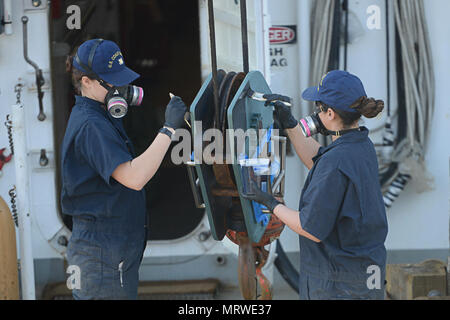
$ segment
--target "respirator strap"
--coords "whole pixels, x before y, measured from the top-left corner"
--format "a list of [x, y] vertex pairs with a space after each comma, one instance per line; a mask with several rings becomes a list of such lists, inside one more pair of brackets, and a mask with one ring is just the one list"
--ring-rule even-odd
[[98, 39], [94, 44], [91, 49], [88, 59], [88, 65], [90, 69], [92, 69], [93, 57], [94, 59], [95, 52], [98, 47], [103, 41], [103, 39]]
[[352, 128], [354, 129], [349, 129], [337, 131], [333, 131], [327, 130], [327, 131], [330, 135], [334, 135], [335, 136], [340, 137], [345, 134], [355, 131], [361, 131], [361, 128]]
[[106, 83], [92, 70], [92, 65], [95, 52], [98, 47], [104, 40], [102, 39], [98, 39], [94, 44], [91, 49], [88, 58], [88, 65], [84, 64], [79, 57], [77, 52], [76, 56], [75, 54], [75, 59], [78, 64], [87, 72], [90, 77], [94, 78], [99, 81], [101, 85], [105, 87], [105, 88], [110, 89], [106, 87]]

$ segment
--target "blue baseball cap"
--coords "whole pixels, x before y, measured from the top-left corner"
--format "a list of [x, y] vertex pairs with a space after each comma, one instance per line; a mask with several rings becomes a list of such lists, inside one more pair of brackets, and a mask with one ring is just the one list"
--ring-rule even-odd
[[364, 87], [361, 81], [357, 76], [353, 75], [348, 72], [340, 70], [335, 70], [326, 74], [322, 79], [318, 87], [311, 87], [305, 90], [302, 95], [302, 99], [309, 101], [320, 101], [334, 108], [353, 113], [358, 112], [350, 107], [355, 101], [363, 96], [367, 97]]
[[[87, 74], [92, 74], [92, 71], [101, 79], [115, 86], [123, 86], [128, 84], [140, 77], [140, 75], [127, 67], [126, 67], [123, 56], [119, 47], [113, 41], [98, 39], [94, 39], [84, 42], [78, 49], [77, 54], [78, 58], [81, 63], [77, 62], [76, 55], [73, 60], [73, 67]], [[93, 71], [85, 70], [89, 68]]]

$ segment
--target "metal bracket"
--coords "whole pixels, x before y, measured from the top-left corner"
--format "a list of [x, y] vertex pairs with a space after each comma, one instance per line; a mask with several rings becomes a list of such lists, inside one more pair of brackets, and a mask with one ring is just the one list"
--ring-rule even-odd
[[280, 166], [280, 171], [278, 175], [274, 180], [271, 187], [272, 192], [273, 196], [283, 198], [284, 196], [286, 165], [286, 150], [287, 138], [282, 136], [272, 136], [272, 140], [275, 142], [279, 141], [281, 143]]
[[46, 149], [42, 148], [44, 149], [33, 149], [29, 151], [29, 157], [32, 171], [35, 172], [39, 172], [54, 169], [55, 167], [55, 161], [54, 154], [53, 150]]
[[31, 11], [44, 10], [48, 8], [48, 1], [44, 0], [23, 0], [23, 5], [24, 11]]
[[35, 69], [36, 77], [36, 83], [38, 95], [39, 105], [39, 113], [38, 117], [37, 117], [39, 121], [43, 121], [47, 118], [43, 110], [43, 101], [44, 92], [42, 91], [42, 87], [45, 83], [42, 71], [36, 63], [29, 59], [28, 54], [28, 35], [27, 24], [29, 20], [27, 16], [23, 16], [21, 20], [23, 24], [23, 52], [25, 61], [29, 64]]
[[192, 191], [196, 207], [202, 209], [206, 208], [206, 206], [204, 202], [201, 198], [201, 192], [199, 184], [199, 179], [195, 170], [195, 162], [190, 161], [188, 162], [187, 163], [187, 168]]

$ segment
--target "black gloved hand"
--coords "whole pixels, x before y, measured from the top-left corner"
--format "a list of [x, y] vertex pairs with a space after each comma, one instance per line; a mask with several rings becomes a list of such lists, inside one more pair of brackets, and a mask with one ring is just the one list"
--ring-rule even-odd
[[282, 203], [274, 198], [271, 194], [265, 192], [260, 189], [255, 181], [251, 179], [250, 182], [250, 190], [252, 190], [254, 194], [247, 194], [241, 193], [241, 196], [246, 199], [249, 200], [257, 202], [265, 206], [272, 213], [276, 206]]
[[185, 113], [187, 112], [187, 108], [185, 104], [180, 97], [174, 96], [170, 101], [166, 108], [165, 115], [165, 121], [164, 126], [175, 130], [179, 128], [183, 125]]
[[298, 121], [294, 118], [291, 112], [291, 108], [285, 105], [282, 101], [292, 103], [292, 99], [286, 96], [275, 94], [266, 94], [262, 97], [266, 99], [265, 106], [272, 105], [275, 107], [275, 114], [274, 112], [275, 117], [278, 121], [282, 127], [282, 129], [290, 129], [294, 128], [298, 125]]

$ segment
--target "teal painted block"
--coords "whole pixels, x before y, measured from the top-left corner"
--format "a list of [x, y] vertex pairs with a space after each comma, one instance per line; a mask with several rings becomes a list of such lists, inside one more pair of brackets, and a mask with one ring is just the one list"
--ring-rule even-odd
[[[235, 95], [227, 111], [228, 129], [236, 130], [241, 129], [245, 131], [250, 128], [259, 129], [270, 129], [273, 125], [273, 107], [265, 107], [263, 102], [251, 99], [247, 95], [248, 88], [260, 93], [272, 93], [261, 72], [256, 71], [248, 73]], [[212, 235], [215, 240], [221, 241], [229, 227], [227, 219], [231, 209], [232, 201], [231, 196], [213, 196], [212, 189], [216, 182], [212, 166], [199, 161], [195, 163], [195, 168]], [[205, 130], [213, 127], [214, 111], [214, 103], [212, 85], [212, 75], [210, 75], [203, 84], [190, 108], [194, 145], [201, 146], [202, 135]], [[239, 197], [247, 230], [252, 242], [259, 242], [266, 229], [270, 216], [261, 213], [260, 205]], [[238, 191], [242, 192], [243, 187], [241, 169], [239, 162], [239, 155], [246, 157], [254, 157], [254, 152], [248, 148], [248, 143], [244, 149], [233, 154], [234, 160], [232, 167]], [[194, 148], [193, 161], [201, 159], [201, 154], [194, 154], [198, 152], [202, 152], [202, 148]], [[218, 88], [224, 79], [226, 72], [218, 71]], [[195, 121], [202, 121], [202, 133], [195, 125]]]
[[[237, 130], [241, 129], [245, 131], [250, 128], [267, 130], [273, 126], [273, 107], [266, 107], [263, 102], [252, 99], [246, 95], [249, 88], [256, 92], [267, 94], [272, 93], [263, 75], [258, 71], [253, 71], [248, 73], [237, 92], [228, 109], [227, 113], [229, 129]], [[268, 220], [258, 222], [255, 210], [258, 214], [259, 205], [250, 201], [240, 197], [241, 204], [249, 237], [253, 243], [259, 242], [266, 229]], [[245, 150], [237, 150], [233, 166], [233, 170], [235, 177], [239, 193], [241, 193], [243, 188], [241, 168], [239, 164], [239, 157], [243, 152], [246, 157], [250, 158], [254, 156], [254, 150], [250, 150], [246, 144]]]

